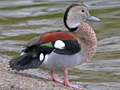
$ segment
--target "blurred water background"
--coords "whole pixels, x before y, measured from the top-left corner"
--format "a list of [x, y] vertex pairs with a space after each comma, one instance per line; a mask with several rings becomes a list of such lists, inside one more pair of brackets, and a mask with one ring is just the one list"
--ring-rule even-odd
[[[69, 77], [72, 84], [76, 81], [76, 82], [79, 86], [85, 88], [89, 90], [120, 90], [120, 0], [0, 0], [0, 53], [2, 57], [9, 59], [15, 58], [15, 57], [19, 56], [23, 46], [32, 38], [44, 32], [52, 30], [67, 30], [64, 25], [63, 22], [63, 15], [65, 10], [70, 4], [75, 3], [83, 3], [89, 8], [91, 15], [95, 16], [101, 19], [101, 22], [96, 23], [91, 21], [86, 21], [95, 31], [97, 36], [98, 42], [98, 46], [96, 55], [90, 60], [84, 64], [80, 66], [75, 67], [74, 69], [69, 71]], [[60, 78], [63, 78], [63, 76], [59, 75]]]

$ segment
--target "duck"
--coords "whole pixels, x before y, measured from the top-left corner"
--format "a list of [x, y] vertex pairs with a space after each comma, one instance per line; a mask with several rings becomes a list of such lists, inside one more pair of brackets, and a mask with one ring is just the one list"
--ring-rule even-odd
[[[12, 68], [12, 70], [16, 70], [21, 71], [19, 70], [35, 69], [40, 68], [44, 69], [49, 70], [51, 74], [51, 78], [53, 81], [61, 83], [67, 86], [81, 90], [77, 85], [73, 85], [69, 83], [68, 76], [68, 70], [73, 68], [75, 66], [81, 65], [87, 61], [95, 55], [97, 46], [97, 40], [96, 35], [94, 31], [89, 24], [88, 24], [83, 21], [88, 20], [90, 20], [98, 22], [100, 21], [100, 19], [90, 15], [89, 12], [88, 7], [83, 4], [71, 4], [66, 10], [64, 14], [63, 20], [65, 27], [69, 30], [67, 31], [56, 30], [45, 32], [33, 38], [25, 45], [23, 50], [22, 51], [20, 56], [14, 59], [9, 61], [10, 68]], [[63, 71], [64, 73], [64, 80], [63, 82], [57, 79], [56, 78], [54, 72], [58, 72], [59, 71]]]

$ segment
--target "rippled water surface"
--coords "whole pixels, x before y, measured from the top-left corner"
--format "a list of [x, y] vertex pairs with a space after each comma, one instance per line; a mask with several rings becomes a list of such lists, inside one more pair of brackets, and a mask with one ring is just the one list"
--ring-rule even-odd
[[[97, 22], [87, 21], [95, 31], [98, 39], [98, 46], [96, 55], [90, 60], [86, 63], [80, 66], [75, 67], [74, 69], [69, 71], [69, 77], [72, 84], [75, 80], [80, 87], [86, 88], [88, 90], [120, 90], [120, 0], [0, 0], [0, 47], [1, 55], [6, 58], [11, 59], [17, 57], [20, 53], [21, 51], [23, 46], [32, 38], [44, 32], [52, 30], [67, 30], [63, 24], [63, 20], [62, 18], [65, 10], [69, 4], [76, 3], [83, 3], [88, 6], [89, 9], [91, 14], [101, 19], [101, 22], [95, 23]], [[64, 77], [59, 76], [62, 78]]]

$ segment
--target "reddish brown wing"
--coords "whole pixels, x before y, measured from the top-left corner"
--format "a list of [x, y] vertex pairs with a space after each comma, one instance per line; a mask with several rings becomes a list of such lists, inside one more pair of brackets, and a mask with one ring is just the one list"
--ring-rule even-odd
[[51, 42], [58, 40], [70, 40], [77, 41], [77, 39], [71, 34], [63, 32], [56, 32], [52, 33], [49, 33], [41, 37], [40, 42], [46, 43]]
[[39, 44], [40, 43], [45, 43], [52, 42], [58, 40], [72, 40], [77, 41], [77, 39], [71, 34], [59, 31], [48, 31], [50, 32], [46, 32], [30, 40], [24, 47], [28, 47]]
[[50, 32], [46, 32], [38, 36], [31, 39], [24, 47], [28, 47], [39, 44], [40, 42], [41, 37], [43, 37], [45, 35], [57, 32], [60, 32], [58, 31], [48, 31]]

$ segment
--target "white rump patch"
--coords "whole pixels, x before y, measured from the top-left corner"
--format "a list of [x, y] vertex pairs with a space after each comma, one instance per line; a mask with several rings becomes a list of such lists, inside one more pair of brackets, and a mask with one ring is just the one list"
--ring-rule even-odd
[[60, 40], [56, 40], [58, 41], [55, 41], [54, 47], [60, 49], [64, 49], [65, 45], [66, 44], [62, 41]]
[[39, 60], [42, 61], [43, 61], [44, 57], [44, 54], [42, 52], [39, 57]]

